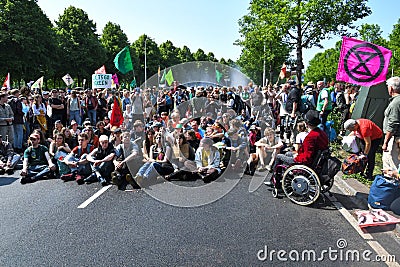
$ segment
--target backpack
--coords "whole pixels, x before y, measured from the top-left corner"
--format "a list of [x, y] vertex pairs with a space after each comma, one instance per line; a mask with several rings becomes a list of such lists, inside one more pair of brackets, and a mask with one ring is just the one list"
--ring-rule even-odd
[[366, 166], [367, 160], [367, 158], [365, 157], [361, 159], [360, 158], [359, 156], [355, 154], [352, 154], [349, 156], [343, 161], [342, 166], [342, 172], [347, 175], [352, 174], [360, 173], [363, 172]]
[[298, 110], [303, 114], [307, 113], [308, 109], [309, 111], [313, 105], [312, 104], [309, 100], [307, 96], [308, 95], [305, 95], [301, 96], [301, 99], [300, 104]]
[[400, 197], [400, 189], [399, 187], [400, 185], [398, 180], [387, 178], [381, 175], [377, 175], [374, 180], [370, 188], [368, 199], [368, 203], [371, 207], [380, 209], [389, 210], [391, 204], [396, 198]]
[[346, 101], [344, 95], [345, 94], [341, 92], [336, 95], [336, 103], [337, 107], [339, 110], [343, 110], [346, 109]]
[[327, 158], [322, 166], [321, 171], [321, 175], [320, 175], [322, 184], [323, 183], [328, 181], [332, 178], [340, 171], [342, 163], [338, 158], [332, 156], [328, 156], [328, 158]]

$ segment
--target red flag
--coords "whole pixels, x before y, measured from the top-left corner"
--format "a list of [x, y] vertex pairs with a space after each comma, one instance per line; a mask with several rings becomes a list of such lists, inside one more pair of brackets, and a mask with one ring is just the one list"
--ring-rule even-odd
[[96, 70], [95, 73], [96, 74], [106, 74], [106, 70], [104, 64], [103, 66]]
[[116, 126], [118, 127], [122, 124], [124, 120], [122, 110], [121, 112], [121, 108], [117, 99], [117, 97], [115, 97], [114, 100], [114, 104], [112, 110], [110, 121], [110, 123], [112, 126]]
[[7, 88], [8, 90], [11, 89], [10, 82], [10, 73], [8, 73], [5, 80], [3, 84], [3, 87]]
[[281, 68], [281, 70], [279, 76], [280, 79], [284, 79], [286, 76], [286, 66], [284, 62]]

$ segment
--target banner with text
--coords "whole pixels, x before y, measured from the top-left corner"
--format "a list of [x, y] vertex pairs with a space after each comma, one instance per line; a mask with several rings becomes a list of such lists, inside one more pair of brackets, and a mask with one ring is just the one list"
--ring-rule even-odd
[[93, 74], [92, 77], [92, 88], [111, 88], [112, 80], [112, 74]]

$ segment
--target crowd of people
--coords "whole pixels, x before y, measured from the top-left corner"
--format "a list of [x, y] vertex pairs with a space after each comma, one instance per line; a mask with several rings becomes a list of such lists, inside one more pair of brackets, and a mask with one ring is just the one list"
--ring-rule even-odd
[[[256, 170], [263, 171], [272, 169], [278, 155], [292, 146], [294, 155], [301, 152], [303, 143], [310, 129], [299, 119], [294, 131], [286, 132], [288, 123], [312, 110], [318, 115], [321, 128], [326, 131], [326, 122], [330, 113], [336, 109], [341, 115], [341, 135], [347, 130], [355, 131], [366, 124], [362, 121], [344, 123], [349, 119], [360, 87], [338, 83], [327, 84], [319, 80], [316, 86], [311, 82], [301, 88], [291, 79], [285, 83], [262, 88], [251, 83], [242, 87], [186, 87], [175, 83], [172, 88], [120, 89], [93, 89], [77, 90], [65, 89], [39, 90], [26, 87], [10, 90], [3, 89], [0, 95], [0, 171], [11, 173], [22, 156], [21, 184], [30, 183], [45, 178], [59, 178], [65, 181], [75, 180], [78, 184], [98, 182], [105, 185], [111, 182], [123, 190], [130, 183], [135, 189], [163, 178], [167, 180], [180, 179], [201, 179], [208, 184], [227, 170], [243, 170], [252, 176]], [[398, 118], [387, 120], [385, 134], [385, 148], [391, 145], [390, 141], [392, 137], [398, 138]], [[366, 142], [365, 155], [372, 159], [371, 153], [376, 153], [376, 134], [370, 138], [361, 132], [360, 138]], [[110, 123], [114, 104], [119, 105], [123, 115], [123, 123], [117, 125]], [[398, 94], [400, 87], [397, 80], [391, 88]], [[280, 127], [276, 136], [276, 126]], [[371, 176], [371, 168], [366, 172]]]

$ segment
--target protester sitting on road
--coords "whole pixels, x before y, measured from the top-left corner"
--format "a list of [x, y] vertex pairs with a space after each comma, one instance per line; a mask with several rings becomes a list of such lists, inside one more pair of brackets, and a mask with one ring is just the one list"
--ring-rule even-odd
[[231, 142], [231, 145], [226, 147], [225, 149], [231, 151], [230, 156], [230, 160], [232, 169], [237, 170], [239, 170], [243, 165], [247, 158], [249, 153], [248, 152], [246, 139], [239, 136], [238, 132], [234, 129], [230, 129], [227, 133]]
[[63, 134], [57, 134], [54, 136], [55, 140], [50, 144], [49, 151], [49, 153], [54, 163], [58, 166], [57, 175], [61, 175], [65, 174], [69, 172], [69, 168], [66, 167], [63, 163], [64, 159], [71, 151], [71, 150], [68, 145], [65, 141], [65, 138]]
[[87, 157], [87, 160], [92, 163], [92, 170], [94, 173], [90, 176], [83, 180], [87, 183], [91, 183], [97, 181], [103, 186], [107, 185], [107, 180], [111, 180], [111, 174], [114, 170], [113, 160], [115, 156], [115, 150], [112, 144], [110, 144], [106, 135], [101, 135], [99, 139], [100, 145], [97, 149], [96, 147]]
[[[140, 188], [136, 183], [132, 177], [131, 171], [134, 172], [139, 168], [138, 163], [141, 163], [140, 149], [135, 143], [130, 140], [130, 133], [125, 131], [122, 135], [122, 143], [118, 145], [115, 149], [116, 153], [116, 157], [114, 161], [115, 171], [111, 175], [113, 184], [117, 185], [118, 189], [122, 190], [126, 187], [126, 182], [130, 183], [135, 190]], [[127, 167], [129, 163], [129, 168]]]
[[[259, 166], [258, 171], [264, 171], [266, 170], [271, 171], [274, 162], [276, 157], [281, 151], [284, 146], [284, 144], [279, 137], [276, 137], [274, 129], [270, 128], [266, 128], [264, 131], [264, 137], [257, 141], [255, 145], [257, 146], [256, 153], [257, 159], [260, 163]], [[268, 153], [272, 153], [268, 164], [265, 163]]]
[[88, 135], [89, 139], [89, 144], [93, 145], [95, 148], [99, 147], [99, 137], [93, 133], [95, 132], [91, 126], [88, 126], [88, 127], [82, 130], [82, 132], [86, 133]]
[[141, 186], [145, 185], [144, 184], [144, 179], [148, 183], [155, 179], [159, 175], [164, 176], [170, 174], [175, 170], [171, 162], [173, 152], [170, 143], [161, 132], [156, 132], [154, 139], [154, 145], [151, 146], [149, 160], [140, 168], [135, 177], [136, 182]]
[[21, 173], [22, 177], [20, 181], [22, 185], [23, 184], [34, 182], [48, 176], [48, 178], [54, 178], [54, 171], [56, 170], [56, 166], [52, 161], [50, 156], [48, 152], [48, 148], [44, 146], [39, 144], [40, 140], [40, 135], [33, 133], [30, 137], [31, 146], [26, 149], [24, 153], [23, 167]]
[[94, 146], [89, 143], [89, 136], [85, 133], [81, 133], [78, 137], [78, 146], [74, 147], [69, 155], [65, 158], [64, 163], [67, 164], [70, 169], [70, 173], [65, 175], [60, 176], [63, 181], [76, 180], [78, 184], [84, 184], [84, 179], [92, 173], [92, 171], [90, 163], [87, 159], [87, 155], [94, 150]]
[[200, 177], [204, 183], [208, 183], [218, 178], [219, 174], [221, 173], [220, 164], [220, 154], [217, 148], [213, 147], [214, 142], [209, 138], [204, 138], [200, 141], [200, 145], [196, 152], [195, 157], [195, 161], [197, 169], [196, 172]]
[[190, 146], [195, 150], [199, 147], [200, 141], [200, 139], [198, 139], [194, 130], [188, 130], [185, 134], [186, 139]]
[[112, 134], [109, 138], [110, 143], [115, 147], [116, 147], [122, 143], [122, 139], [121, 137], [122, 133], [122, 129], [115, 126], [112, 129]]
[[14, 171], [14, 169], [19, 160], [20, 160], [21, 156], [15, 153], [14, 152], [11, 143], [7, 142], [8, 141], [3, 141], [2, 135], [0, 135], [0, 174], [5, 174], [3, 173], [12, 174]]
[[348, 135], [353, 135], [360, 139], [363, 146], [363, 154], [361, 157], [367, 156], [367, 163], [366, 178], [369, 180], [373, 180], [373, 173], [375, 165], [375, 156], [380, 144], [382, 140], [383, 134], [382, 130], [373, 122], [370, 120], [361, 118], [356, 120], [352, 119], [347, 120], [344, 125], [345, 129], [352, 132]]

